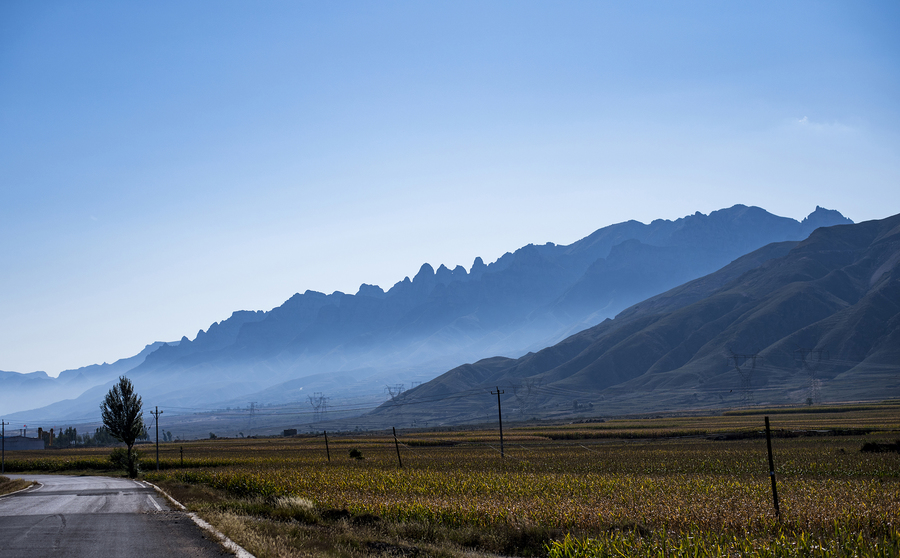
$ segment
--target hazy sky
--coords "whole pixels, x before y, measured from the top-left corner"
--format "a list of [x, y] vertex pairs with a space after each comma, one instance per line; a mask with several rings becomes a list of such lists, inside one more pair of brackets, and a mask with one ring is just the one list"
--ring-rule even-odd
[[269, 310], [304, 289], [354, 293], [363, 281], [387, 288], [425, 263], [469, 266], [477, 255], [488, 261], [528, 243], [570, 243], [603, 226], [630, 219], [674, 218], [743, 203], [802, 220], [818, 203], [860, 222], [900, 212], [900, 3], [887, 2], [224, 2], [38, 2], [8, 0], [0, 9], [0, 370], [50, 372], [131, 356], [149, 342], [193, 335], [240, 309]]

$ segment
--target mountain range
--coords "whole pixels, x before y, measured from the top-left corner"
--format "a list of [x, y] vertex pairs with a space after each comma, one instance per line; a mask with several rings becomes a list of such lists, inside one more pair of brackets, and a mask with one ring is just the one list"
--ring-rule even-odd
[[883, 220], [816, 229], [806, 240], [772, 243], [738, 259], [715, 272], [633, 305], [616, 316], [540, 351], [516, 359], [496, 357], [461, 366], [392, 399], [359, 421], [389, 424], [436, 424], [494, 420], [496, 407], [491, 408], [495, 391], [501, 391], [504, 414], [513, 419], [560, 417], [779, 404], [805, 404], [900, 397], [900, 214]]
[[[384, 386], [428, 381], [458, 364], [495, 356], [516, 357], [541, 349], [606, 320], [639, 301], [715, 271], [747, 253], [774, 242], [803, 240], [816, 228], [849, 223], [839, 212], [818, 207], [803, 222], [776, 216], [760, 208], [738, 205], [705, 215], [698, 213], [676, 220], [656, 220], [648, 224], [631, 221], [607, 226], [570, 245], [528, 245], [486, 264], [478, 257], [470, 268], [423, 265], [413, 279], [405, 278], [386, 290], [363, 283], [356, 294], [303, 292], [270, 311], [241, 311], [179, 342], [151, 344], [137, 356], [108, 365], [63, 372], [58, 379], [40, 374], [0, 373], [0, 393], [11, 394], [1, 403], [31, 410], [18, 417], [37, 416], [53, 420], [87, 420], [96, 416], [98, 402], [112, 380], [126, 371], [147, 403], [169, 407], [172, 413], [247, 405], [251, 400], [274, 404], [305, 400], [311, 392], [325, 393], [332, 398], [376, 404], [384, 400]], [[64, 392], [66, 400], [46, 405]]]

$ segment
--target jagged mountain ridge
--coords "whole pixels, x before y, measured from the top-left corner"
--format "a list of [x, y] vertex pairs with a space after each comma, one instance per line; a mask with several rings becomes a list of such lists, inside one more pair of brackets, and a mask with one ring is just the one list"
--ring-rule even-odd
[[[172, 363], [196, 353], [213, 353], [221, 349], [229, 359], [290, 358], [299, 354], [320, 354], [328, 367], [343, 368], [351, 359], [330, 354], [339, 346], [345, 354], [369, 346], [406, 349], [410, 342], [432, 340], [445, 334], [465, 340], [467, 334], [475, 338], [492, 330], [513, 331], [524, 322], [543, 324], [549, 316], [556, 316], [556, 322], [569, 324], [558, 318], [559, 313], [569, 316], [568, 321], [584, 318], [597, 304], [585, 304], [584, 286], [613, 282], [610, 276], [621, 275], [629, 261], [640, 261], [641, 269], [650, 264], [642, 254], [648, 253], [659, 271], [651, 274], [653, 280], [645, 289], [658, 291], [661, 284], [672, 287], [691, 274], [691, 267], [699, 268], [692, 278], [719, 268], [740, 255], [775, 240], [801, 240], [820, 223], [848, 222], [838, 213], [819, 209], [802, 222], [774, 216], [758, 208], [736, 206], [707, 215], [697, 214], [674, 221], [658, 220], [646, 225], [632, 221], [604, 228], [570, 246], [530, 245], [507, 254], [486, 267], [479, 257], [468, 274], [460, 265], [452, 271], [442, 265], [436, 271], [425, 263], [412, 280], [405, 278], [386, 292], [375, 286], [363, 285], [357, 294], [307, 292], [295, 295], [284, 304], [266, 313], [239, 313], [199, 334], [193, 342], [184, 337], [177, 347], [166, 347], [152, 355], [143, 366]], [[633, 273], [618, 289], [630, 289], [630, 304], [646, 295]], [[672, 265], [660, 266], [659, 252], [667, 253]], [[525, 348], [519, 342], [517, 347], [505, 346], [499, 352]], [[695, 255], [693, 265], [684, 261]], [[591, 308], [575, 312], [572, 307]]]
[[424, 264], [413, 279], [405, 278], [387, 291], [373, 285], [362, 285], [356, 294], [304, 292], [268, 312], [241, 311], [188, 339], [159, 347], [128, 373], [148, 399], [189, 409], [235, 400], [267, 389], [269, 395], [280, 382], [312, 377], [306, 389], [328, 390], [342, 395], [381, 394], [384, 384], [414, 379], [427, 380], [456, 364], [496, 354], [516, 356], [548, 344], [612, 315], [637, 301], [714, 270], [747, 252], [774, 240], [801, 239], [818, 226], [850, 222], [837, 212], [818, 208], [802, 222], [773, 215], [759, 208], [738, 205], [706, 215], [698, 213], [673, 221], [657, 220], [647, 224], [631, 221], [605, 227], [568, 246], [551, 244], [526, 246], [487, 265], [478, 257], [470, 270]]
[[806, 241], [771, 244], [748, 255], [721, 270], [633, 306], [614, 318], [570, 337], [560, 343], [517, 359], [493, 358], [458, 367], [376, 409], [368, 420], [396, 422], [401, 413], [405, 421], [458, 422], [484, 420], [485, 393], [499, 386], [507, 392], [505, 405], [513, 416], [572, 416], [589, 404], [592, 413], [646, 412], [690, 408], [715, 408], [761, 404], [872, 399], [900, 396], [900, 219], [899, 215], [884, 220], [818, 229]]

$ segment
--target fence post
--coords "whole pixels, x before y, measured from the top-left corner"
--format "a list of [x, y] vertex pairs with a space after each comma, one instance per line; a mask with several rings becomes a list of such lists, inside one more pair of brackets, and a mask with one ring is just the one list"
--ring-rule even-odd
[[400, 469], [401, 468], [403, 467], [402, 462], [401, 456], [399, 450], [399, 445], [396, 434], [396, 430], [395, 427], [392, 427], [393, 435], [395, 443], [395, 447], [398, 459]]
[[501, 458], [505, 457], [504, 448], [503, 434], [502, 423], [502, 416], [500, 395], [506, 392], [505, 391], [501, 391], [497, 385], [497, 392], [491, 392], [492, 395], [496, 394], [498, 401], [498, 417], [500, 433], [500, 442]]
[[328, 440], [327, 435], [327, 431], [323, 430], [325, 441], [326, 449], [326, 453], [328, 462], [330, 462], [330, 452]]
[[780, 514], [776, 482], [774, 463], [772, 449], [769, 417], [765, 415], [765, 422], [767, 446], [768, 453], [769, 473], [771, 481], [773, 501], [776, 517], [780, 519]]

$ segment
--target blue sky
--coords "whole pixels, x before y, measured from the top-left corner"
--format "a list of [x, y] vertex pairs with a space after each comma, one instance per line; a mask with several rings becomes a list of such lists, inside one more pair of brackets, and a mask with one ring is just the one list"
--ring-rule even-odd
[[674, 218], [743, 203], [800, 220], [818, 205], [839, 210], [857, 222], [900, 212], [900, 6], [895, 2], [168, 2], [8, 2], [0, 8], [0, 370], [51, 372], [134, 355], [148, 342], [190, 337], [239, 309], [268, 310], [304, 289], [354, 293], [363, 281], [387, 288], [425, 263], [469, 266], [477, 255], [488, 261], [527, 243], [570, 243], [603, 226], [630, 219]]

